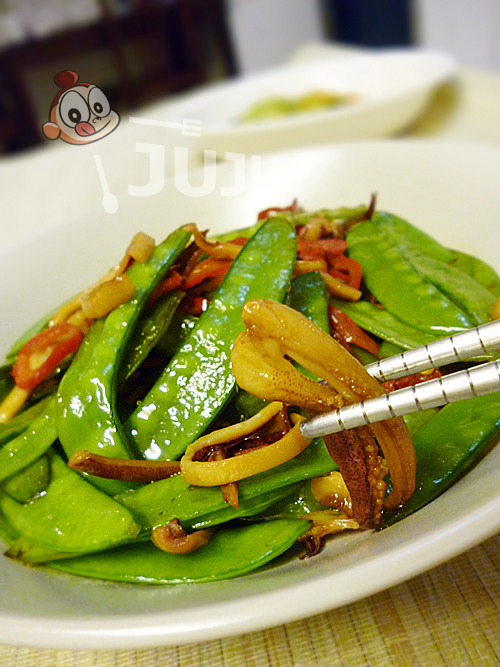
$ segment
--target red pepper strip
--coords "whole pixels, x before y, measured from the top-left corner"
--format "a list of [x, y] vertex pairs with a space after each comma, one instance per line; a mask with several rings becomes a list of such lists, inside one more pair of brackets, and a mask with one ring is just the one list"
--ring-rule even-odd
[[331, 270], [343, 273], [342, 279], [355, 289], [359, 289], [362, 278], [362, 268], [360, 263], [354, 259], [341, 254], [333, 258], [331, 262]]
[[165, 294], [178, 289], [181, 287], [184, 279], [182, 275], [174, 269], [169, 272], [167, 277], [161, 282], [159, 284], [153, 292], [150, 298], [150, 303], [153, 303]]
[[219, 259], [213, 257], [209, 257], [195, 266], [187, 277], [184, 284], [184, 289], [189, 289], [199, 284], [205, 279], [225, 274], [231, 266], [233, 260]]
[[414, 374], [393, 380], [383, 382], [382, 384], [387, 393], [395, 390], [415, 385], [425, 381], [438, 378], [442, 376], [440, 369], [432, 369], [434, 370]]
[[287, 207], [271, 207], [262, 211], [258, 215], [258, 221], [264, 220], [270, 217], [271, 215], [282, 212], [290, 212], [295, 213], [300, 211], [302, 209], [298, 205], [297, 199], [294, 199], [291, 205]]
[[206, 297], [187, 295], [181, 303], [180, 308], [181, 312], [192, 315], [196, 316], [200, 316], [208, 307], [209, 301]]
[[302, 260], [307, 260], [324, 259], [333, 261], [336, 257], [341, 255], [347, 248], [347, 241], [340, 239], [319, 239], [315, 241], [305, 240], [298, 237], [297, 242], [298, 252]]
[[376, 356], [378, 353], [379, 345], [365, 333], [360, 328], [354, 321], [339, 309], [332, 305], [328, 305], [328, 312], [331, 327], [337, 332], [347, 344], [353, 344], [370, 352]]
[[[75, 326], [67, 322], [63, 322], [46, 328], [28, 341], [20, 350], [13, 366], [12, 373], [17, 386], [27, 391], [31, 391], [36, 386], [56, 368], [66, 356], [76, 351], [80, 345], [83, 337], [82, 332]], [[44, 359], [41, 363], [37, 363], [36, 355]]]
[[249, 237], [245, 237], [241, 236], [243, 237], [237, 237], [233, 239], [230, 240], [230, 243], [242, 246], [244, 246], [249, 239], [247, 238]]

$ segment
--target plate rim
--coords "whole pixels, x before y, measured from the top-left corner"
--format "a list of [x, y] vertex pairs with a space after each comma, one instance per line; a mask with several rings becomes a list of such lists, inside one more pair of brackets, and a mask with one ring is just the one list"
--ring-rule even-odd
[[233, 91], [238, 91], [294, 71], [307, 73], [316, 67], [337, 66], [379, 62], [401, 59], [416, 62], [427, 60], [435, 61], [440, 70], [429, 75], [425, 81], [409, 85], [378, 98], [365, 101], [358, 105], [351, 105], [330, 110], [323, 110], [308, 114], [299, 114], [274, 120], [263, 120], [258, 122], [231, 126], [229, 119], [220, 124], [207, 123], [203, 128], [202, 137], [207, 140], [223, 136], [228, 138], [240, 135], [266, 134], [279, 128], [296, 129], [333, 118], [357, 115], [424, 90], [430, 90], [456, 73], [458, 66], [456, 59], [447, 52], [421, 47], [396, 47], [339, 56], [319, 56], [310, 61], [293, 61], [237, 78], [209, 85], [197, 91], [185, 95], [176, 105], [176, 116], [180, 117], [183, 111], [189, 110], [192, 105], [203, 101], [212, 103], [213, 98], [217, 98]]

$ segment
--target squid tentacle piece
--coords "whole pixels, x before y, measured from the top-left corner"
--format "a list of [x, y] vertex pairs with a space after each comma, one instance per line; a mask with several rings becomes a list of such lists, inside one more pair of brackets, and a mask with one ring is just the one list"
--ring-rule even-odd
[[[301, 407], [311, 416], [386, 393], [381, 384], [366, 372], [362, 364], [333, 338], [297, 311], [285, 305], [268, 300], [250, 300], [243, 308], [242, 315], [246, 328], [237, 338], [234, 344], [231, 357], [233, 373], [239, 386], [259, 398]], [[382, 508], [393, 509], [407, 501], [414, 492], [416, 465], [414, 449], [410, 434], [400, 417], [325, 437], [325, 443], [333, 459], [338, 466], [351, 496], [353, 517], [362, 527], [371, 527], [380, 522]], [[292, 361], [316, 375], [317, 380], [304, 376]], [[392, 488], [387, 496], [385, 476], [388, 468], [390, 472]]]

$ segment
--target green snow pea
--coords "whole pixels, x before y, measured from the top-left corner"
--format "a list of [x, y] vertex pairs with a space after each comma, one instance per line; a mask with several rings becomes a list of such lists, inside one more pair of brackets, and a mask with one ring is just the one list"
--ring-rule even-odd
[[271, 505], [263, 512], [254, 518], [254, 520], [285, 519], [289, 519], [293, 518], [298, 519], [303, 518], [307, 514], [314, 511], [318, 511], [331, 510], [332, 508], [322, 504], [312, 495], [310, 480], [300, 485], [298, 491], [291, 495], [279, 500]]
[[55, 397], [51, 396], [42, 406], [44, 408], [33, 421], [30, 426], [5, 444], [0, 450], [0, 481], [6, 480], [33, 463], [52, 446], [57, 437], [55, 422]]
[[455, 250], [449, 264], [454, 267], [471, 276], [476, 281], [486, 288], [496, 297], [500, 296], [500, 277], [490, 265], [480, 259], [466, 253]]
[[242, 389], [238, 388], [237, 389], [233, 402], [231, 406], [234, 410], [236, 414], [241, 414], [244, 418], [248, 418], [256, 414], [265, 407], [268, 401], [256, 397]]
[[85, 553], [104, 549], [133, 540], [139, 534], [140, 528], [129, 510], [89, 483], [77, 473], [69, 469], [61, 457], [51, 450], [48, 454], [51, 468], [50, 483], [45, 492], [26, 503], [19, 503], [1, 491], [0, 498], [0, 509], [12, 527], [22, 535], [45, 549], [58, 552]]
[[187, 315], [178, 311], [173, 316], [170, 325], [165, 333], [157, 343], [156, 348], [159, 353], [164, 355], [169, 358], [173, 357], [176, 352], [180, 348], [191, 331], [197, 324], [199, 317], [192, 315]]
[[0, 512], [0, 538], [9, 546], [4, 555], [18, 561], [30, 564], [44, 563], [52, 558], [64, 558], [71, 557], [73, 554], [65, 552], [55, 552], [41, 547], [28, 538], [20, 534], [9, 522], [4, 515]]
[[226, 528], [216, 532], [206, 546], [187, 554], [181, 555], [168, 554], [157, 548], [150, 542], [121, 547], [104, 554], [95, 554], [48, 563], [51, 568], [78, 575], [100, 579], [147, 584], [175, 584], [209, 582], [241, 576], [261, 567], [282, 554], [295, 544], [296, 540], [308, 529], [310, 522], [302, 520], [286, 519], [255, 523], [239, 527]]
[[15, 383], [12, 376], [12, 364], [7, 363], [0, 367], [0, 401], [2, 401], [10, 392], [14, 386]]
[[423, 410], [417, 412], [408, 414], [403, 416], [403, 419], [412, 437], [413, 437], [420, 427], [435, 416], [439, 412], [439, 408], [431, 408]]
[[314, 322], [319, 328], [329, 333], [330, 329], [328, 314], [328, 294], [325, 282], [321, 275], [317, 272], [312, 272], [295, 276], [291, 281], [291, 285], [289, 305], [300, 312]]
[[156, 303], [143, 314], [128, 344], [127, 349], [123, 356], [123, 365], [120, 371], [120, 376], [127, 380], [141, 364], [163, 336], [168, 329], [178, 306], [184, 296], [183, 292], [177, 291], [170, 294]]
[[348, 250], [350, 256], [362, 264], [365, 284], [383, 306], [399, 319], [414, 327], [427, 333], [444, 336], [474, 326], [469, 317], [408, 262], [404, 254], [399, 248], [395, 247], [374, 222], [366, 221], [354, 225], [347, 234]]
[[127, 421], [127, 427], [141, 453], [148, 459], [177, 459], [191, 442], [201, 434], [219, 413], [234, 393], [235, 381], [231, 372], [230, 353], [235, 337], [244, 327], [240, 311], [246, 301], [255, 298], [283, 299], [291, 277], [296, 255], [296, 239], [294, 227], [287, 221], [276, 217], [263, 224], [259, 230], [245, 245], [234, 261], [225, 278], [196, 325], [149, 392]]
[[[187, 485], [180, 475], [120, 493], [114, 498], [131, 511], [146, 531], [158, 525], [165, 524], [176, 517], [185, 528], [207, 525], [213, 515], [217, 516], [224, 510], [231, 519], [230, 506], [225, 502], [219, 487], [192, 487]], [[297, 483], [306, 479], [326, 474], [334, 470], [335, 466], [322, 440], [315, 440], [297, 457], [277, 467], [242, 480], [238, 484], [240, 505], [244, 508], [256, 498], [264, 498], [274, 491]]]
[[10, 544], [19, 538], [20, 535], [18, 531], [16, 531], [8, 521], [4, 515], [0, 511], [0, 537], [5, 543]]
[[27, 502], [45, 490], [49, 484], [51, 471], [49, 459], [46, 455], [42, 455], [36, 460], [25, 468], [22, 471], [7, 479], [1, 484], [1, 488], [12, 498], [20, 502]]
[[189, 531], [213, 527], [238, 519], [251, 519], [257, 515], [263, 514], [272, 505], [284, 502], [291, 496], [295, 496], [298, 492], [299, 484], [294, 484], [270, 490], [265, 494], [247, 497], [242, 501], [239, 500], [238, 508], [233, 508], [227, 504], [219, 510], [215, 510], [204, 516], [200, 516], [194, 519], [189, 519], [182, 522], [182, 527]]
[[[325, 281], [318, 272], [311, 272], [294, 277], [291, 287], [289, 305], [315, 323], [319, 328], [330, 334], [330, 329], [328, 313], [328, 294]], [[320, 380], [317, 376], [307, 369], [297, 364], [297, 368], [306, 376], [311, 379]]]
[[496, 299], [490, 291], [472, 278], [456, 268], [433, 258], [418, 254], [414, 252], [410, 254], [405, 252], [406, 257], [419, 273], [425, 277], [456, 305], [467, 314], [474, 325], [479, 325], [489, 321]]
[[491, 291], [472, 276], [451, 263], [455, 258], [455, 252], [446, 248], [402, 219], [384, 212], [376, 212], [371, 220], [384, 235], [396, 246], [401, 250], [409, 262], [424, 276], [446, 295], [453, 302], [467, 314], [476, 326], [489, 320], [495, 301], [495, 296]]
[[50, 400], [49, 397], [46, 397], [27, 408], [13, 417], [9, 422], [0, 424], [0, 447], [12, 439], [19, 435], [28, 428], [36, 417], [44, 410], [48, 400]]
[[[298, 484], [272, 490], [268, 494], [245, 499], [244, 503], [240, 502], [238, 508], [234, 508], [225, 503], [223, 508], [201, 517], [182, 521], [182, 525], [185, 530], [190, 531], [213, 527], [243, 517], [252, 517], [258, 514], [263, 514], [268, 507], [283, 502], [293, 494], [297, 493]], [[25, 535], [17, 535], [17, 538], [13, 540], [8, 552], [9, 556], [25, 563], [40, 563], [70, 557], [75, 554], [68, 552], [52, 550], [42, 546]], [[146, 530], [143, 529], [136, 539], [130, 541], [136, 543], [149, 539], [150, 527]]]
[[58, 559], [75, 557], [75, 555], [69, 552], [62, 552], [47, 549], [37, 544], [28, 538], [18, 533], [12, 529], [11, 540], [6, 539], [10, 546], [5, 552], [4, 555], [15, 560], [28, 565], [45, 564], [49, 561]]
[[444, 336], [441, 334], [424, 332], [404, 322], [388, 311], [377, 307], [368, 301], [362, 300], [355, 302], [349, 302], [334, 298], [330, 298], [330, 302], [350, 317], [356, 324], [370, 333], [403, 349], [412, 349], [429, 343]]
[[479, 459], [498, 435], [500, 430], [500, 392], [477, 397], [447, 405], [418, 429], [413, 436], [417, 462], [416, 487], [414, 494], [403, 507], [383, 517], [382, 527], [392, 524], [411, 514], [436, 498], [447, 489]]
[[[95, 322], [87, 334], [72, 364], [62, 379], [57, 393], [56, 416], [57, 433], [68, 458], [79, 448], [103, 455], [126, 458], [136, 455], [116, 413], [117, 382], [123, 357], [137, 321], [151, 294], [164, 275], [175, 262], [191, 236], [182, 229], [177, 229], [165, 241], [157, 246], [147, 261], [143, 263], [134, 263], [127, 272], [135, 287], [132, 298], [112, 311], [107, 317]], [[92, 477], [92, 482], [109, 493], [115, 493], [129, 485], [123, 482]]]
[[435, 239], [405, 220], [388, 212], [378, 211], [373, 215], [372, 220], [391, 240], [396, 246], [411, 253], [417, 253], [447, 264], [467, 274], [496, 296], [500, 295], [500, 278], [494, 269], [482, 260], [466, 253], [445, 247]]

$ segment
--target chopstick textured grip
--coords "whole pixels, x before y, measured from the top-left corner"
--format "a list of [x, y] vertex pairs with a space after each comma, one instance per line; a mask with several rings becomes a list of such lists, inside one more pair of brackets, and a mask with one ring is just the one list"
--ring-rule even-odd
[[500, 347], [500, 319], [434, 342], [379, 361], [368, 365], [365, 368], [372, 376], [382, 381], [399, 378], [408, 375], [459, 361], [464, 361], [478, 355], [487, 353]]
[[442, 406], [450, 403], [500, 390], [500, 360], [480, 365], [476, 367], [395, 391], [381, 396], [348, 406], [320, 415], [301, 423], [300, 428], [302, 435], [307, 438], [319, 437], [368, 424], [434, 407]]

